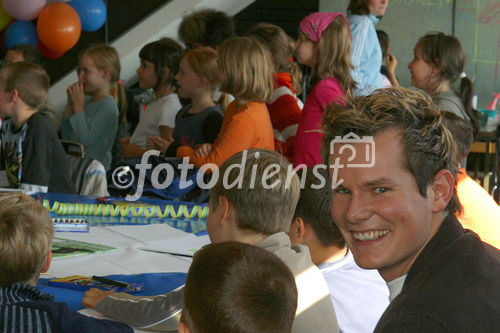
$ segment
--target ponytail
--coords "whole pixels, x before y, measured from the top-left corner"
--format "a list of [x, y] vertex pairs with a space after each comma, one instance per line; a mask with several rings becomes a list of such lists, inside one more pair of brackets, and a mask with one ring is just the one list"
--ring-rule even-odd
[[459, 90], [459, 96], [465, 108], [466, 112], [470, 119], [473, 131], [474, 138], [476, 138], [479, 132], [480, 126], [479, 115], [478, 111], [473, 108], [472, 103], [474, 89], [472, 81], [467, 77], [462, 77]]
[[111, 94], [112, 96], [115, 100], [118, 106], [119, 112], [119, 124], [127, 124], [127, 98], [123, 82], [119, 81], [112, 84], [112, 89]]

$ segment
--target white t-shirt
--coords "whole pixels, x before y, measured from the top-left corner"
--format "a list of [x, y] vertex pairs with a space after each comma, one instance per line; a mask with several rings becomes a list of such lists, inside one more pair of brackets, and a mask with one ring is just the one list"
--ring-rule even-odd
[[173, 93], [157, 99], [150, 103], [140, 118], [139, 122], [134, 132], [130, 138], [130, 144], [136, 144], [143, 149], [146, 149], [147, 136], [160, 136], [160, 126], [165, 126], [173, 128], [175, 127], [175, 118], [177, 113], [182, 107], [178, 95]]
[[390, 293], [390, 302], [391, 302], [398, 296], [402, 289], [406, 278], [407, 274], [404, 275], [399, 277], [387, 283]]
[[340, 332], [348, 333], [353, 332], [359, 333], [366, 332], [372, 332], [381, 316], [389, 304], [389, 291], [385, 282], [379, 274], [377, 270], [366, 270], [361, 268], [356, 264], [350, 250], [347, 255], [339, 261], [321, 263], [318, 267], [322, 273], [328, 285], [338, 321]]

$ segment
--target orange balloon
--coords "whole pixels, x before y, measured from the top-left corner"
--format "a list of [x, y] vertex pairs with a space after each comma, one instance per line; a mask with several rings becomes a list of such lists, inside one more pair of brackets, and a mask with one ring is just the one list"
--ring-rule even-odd
[[62, 52], [66, 51], [73, 47], [78, 41], [81, 34], [81, 23], [77, 12], [69, 5], [65, 3], [54, 3], [45, 7], [40, 13], [37, 23], [37, 30], [40, 41], [48, 48], [53, 51]]

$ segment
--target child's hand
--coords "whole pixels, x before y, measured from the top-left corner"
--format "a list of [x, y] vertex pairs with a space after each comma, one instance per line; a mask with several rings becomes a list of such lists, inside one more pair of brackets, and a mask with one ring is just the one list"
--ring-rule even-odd
[[167, 151], [168, 147], [172, 144], [173, 140], [167, 140], [159, 136], [157, 136], [151, 137], [151, 136], [147, 138], [147, 147], [148, 149], [152, 149], [159, 150], [163, 155]]
[[201, 145], [196, 149], [195, 154], [196, 156], [205, 157], [209, 155], [211, 153], [212, 149], [212, 144], [207, 143]]
[[83, 111], [84, 107], [85, 97], [84, 85], [80, 81], [73, 84], [67, 88], [67, 92], [70, 100], [73, 106], [73, 111], [76, 113]]
[[118, 141], [120, 141], [120, 144], [128, 144], [130, 140], [130, 137], [126, 137], [122, 138]]
[[387, 54], [386, 57], [386, 59], [387, 69], [389, 73], [395, 73], [396, 67], [397, 69], [398, 62], [395, 56], [391, 54]]
[[91, 288], [90, 290], [86, 291], [82, 300], [82, 305], [86, 307], [95, 308], [99, 302], [107, 296], [112, 294], [115, 292], [111, 291], [106, 291], [100, 290], [96, 288]]
[[130, 159], [140, 157], [145, 152], [138, 145], [134, 144], [127, 143], [125, 144], [121, 143], [122, 151], [122, 157], [125, 159]]

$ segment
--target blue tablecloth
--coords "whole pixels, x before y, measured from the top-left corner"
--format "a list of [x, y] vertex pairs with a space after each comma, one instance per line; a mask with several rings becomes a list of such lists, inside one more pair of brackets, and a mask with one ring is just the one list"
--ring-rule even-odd
[[[144, 296], [164, 294], [169, 292], [184, 284], [187, 274], [185, 273], [149, 273], [145, 274], [125, 275], [109, 275], [108, 278], [129, 283], [143, 283], [143, 290], [132, 295]], [[49, 279], [42, 279], [44, 278], [38, 280], [37, 288], [42, 291], [51, 294], [55, 296], [55, 301], [67, 303], [70, 308], [77, 311], [84, 307], [80, 304], [84, 294], [83, 291], [64, 288], [60, 288], [47, 285]]]

